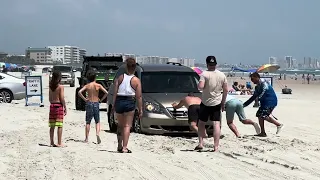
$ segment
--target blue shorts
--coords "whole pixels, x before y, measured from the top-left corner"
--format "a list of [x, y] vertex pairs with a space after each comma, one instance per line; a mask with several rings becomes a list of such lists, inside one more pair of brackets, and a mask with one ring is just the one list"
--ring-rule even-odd
[[127, 96], [118, 96], [116, 97], [115, 106], [115, 112], [119, 114], [120, 114], [133, 111], [136, 109], [136, 102], [135, 97]]
[[226, 117], [227, 121], [231, 121], [234, 120], [234, 114], [236, 113], [240, 121], [246, 120], [246, 118], [243, 107], [243, 103], [238, 99], [230, 99], [225, 105]]
[[99, 102], [87, 102], [86, 105], [86, 124], [90, 124], [92, 119], [93, 117], [94, 119], [96, 124], [100, 122], [100, 115], [99, 106]]

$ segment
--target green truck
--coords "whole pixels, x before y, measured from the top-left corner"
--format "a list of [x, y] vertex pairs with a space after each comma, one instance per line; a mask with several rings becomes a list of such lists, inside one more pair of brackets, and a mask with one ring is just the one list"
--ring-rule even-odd
[[[79, 90], [88, 83], [86, 76], [88, 71], [90, 70], [94, 70], [97, 74], [96, 81], [98, 83], [108, 90], [113, 81], [115, 74], [121, 65], [124, 64], [122, 56], [84, 56], [83, 66], [82, 67], [81, 75], [82, 76], [78, 77], [79, 87], [76, 88], [75, 97], [76, 110], [79, 110], [84, 111], [85, 109], [85, 103], [78, 95]], [[104, 92], [100, 92], [100, 98], [102, 98]]]

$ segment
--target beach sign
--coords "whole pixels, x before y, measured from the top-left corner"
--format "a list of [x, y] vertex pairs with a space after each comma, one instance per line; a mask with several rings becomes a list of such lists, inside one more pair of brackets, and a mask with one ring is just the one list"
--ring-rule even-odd
[[40, 103], [37, 104], [41, 107], [43, 107], [43, 98], [42, 81], [42, 76], [25, 76], [26, 88], [25, 87], [26, 92], [26, 96], [25, 101], [26, 99], [26, 104], [24, 105], [28, 106], [28, 98], [35, 96], [41, 97], [40, 98]]

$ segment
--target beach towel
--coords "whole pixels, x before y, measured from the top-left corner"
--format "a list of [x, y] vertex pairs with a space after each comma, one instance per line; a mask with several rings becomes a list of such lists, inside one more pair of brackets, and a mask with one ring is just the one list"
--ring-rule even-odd
[[64, 109], [62, 104], [60, 103], [53, 103], [50, 105], [49, 120], [49, 127], [62, 127], [63, 123], [64, 113]]

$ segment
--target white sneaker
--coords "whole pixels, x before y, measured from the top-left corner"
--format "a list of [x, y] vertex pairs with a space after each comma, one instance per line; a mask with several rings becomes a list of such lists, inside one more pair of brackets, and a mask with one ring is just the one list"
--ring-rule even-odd
[[260, 125], [259, 127], [258, 123], [254, 123], [253, 125], [257, 134], [260, 134], [261, 132]]
[[282, 128], [283, 128], [283, 124], [279, 125], [281, 126], [277, 126], [277, 129], [276, 134], [279, 134], [280, 133]]

